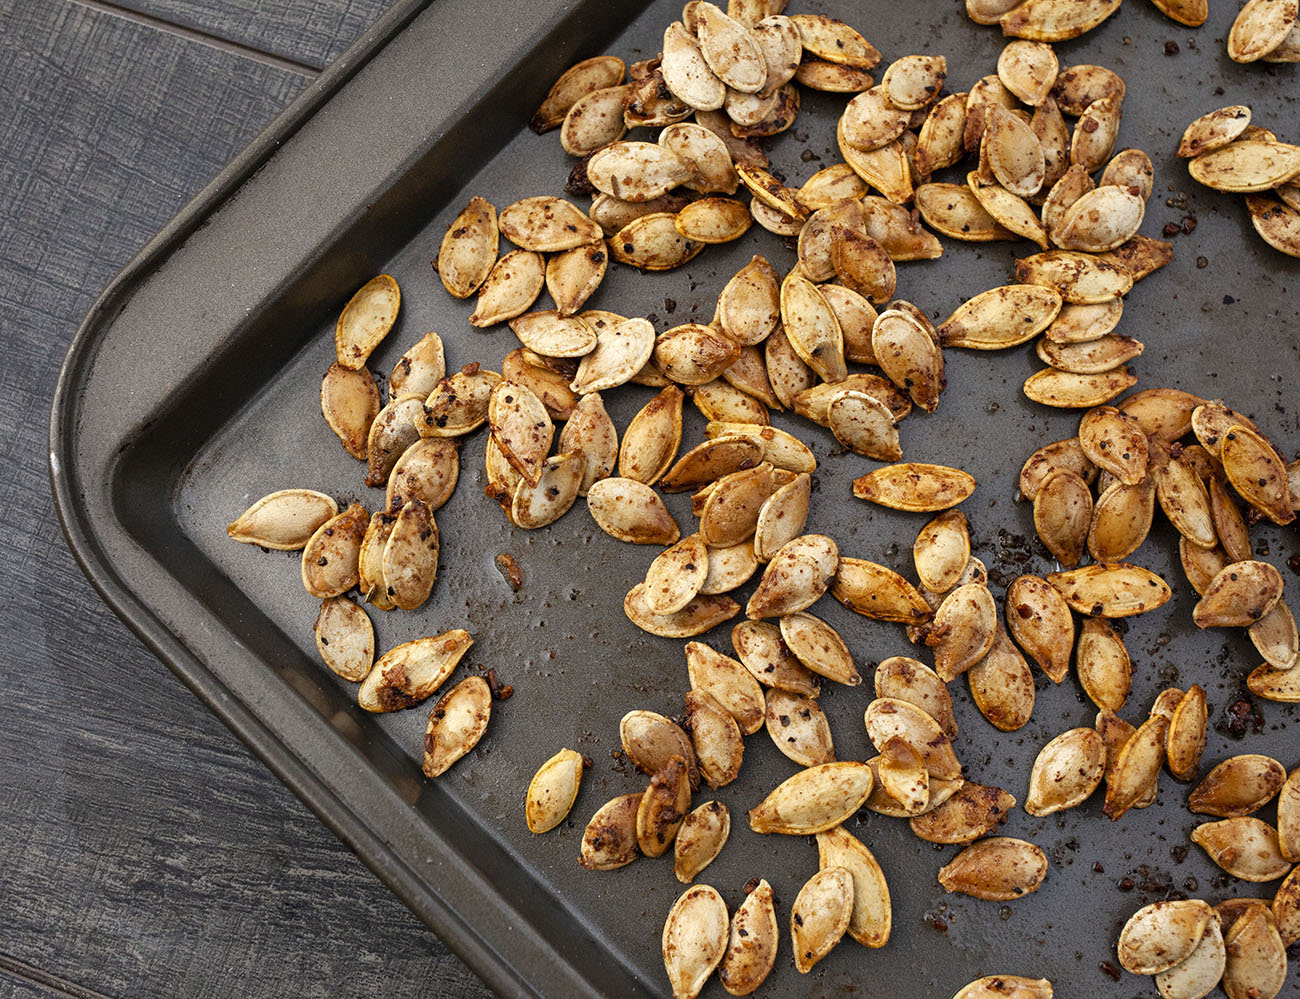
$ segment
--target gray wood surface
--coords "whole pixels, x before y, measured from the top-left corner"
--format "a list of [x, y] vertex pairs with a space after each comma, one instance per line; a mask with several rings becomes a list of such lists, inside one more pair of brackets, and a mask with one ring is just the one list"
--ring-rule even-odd
[[[0, 672], [0, 997], [350, 996], [385, 995], [480, 997], [487, 991], [112, 615], [85, 581], [62, 541], [45, 476], [49, 401], [57, 370], [77, 324], [100, 290], [136, 249], [302, 89], [309, 78], [66, 0], [0, 0], [0, 388], [0, 546], [10, 562], [0, 578], [0, 603], [6, 614]], [[386, 4], [381, 0], [323, 0], [267, 4], [254, 0], [195, 0], [151, 5], [164, 14], [183, 9], [196, 26], [246, 40], [252, 32], [287, 58], [311, 65], [338, 53]]]

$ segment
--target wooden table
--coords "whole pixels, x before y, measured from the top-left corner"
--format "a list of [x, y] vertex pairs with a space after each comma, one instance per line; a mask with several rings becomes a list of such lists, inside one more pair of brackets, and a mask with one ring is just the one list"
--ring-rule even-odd
[[388, 6], [385, 0], [0, 0], [0, 496], [0, 547], [9, 562], [0, 580], [4, 616], [0, 680], [0, 996], [122, 997], [487, 996], [486, 987], [403, 907], [126, 629], [98, 599], [67, 552], [54, 515], [46, 474], [49, 404], [57, 370], [77, 325], [103, 286], [145, 241]]

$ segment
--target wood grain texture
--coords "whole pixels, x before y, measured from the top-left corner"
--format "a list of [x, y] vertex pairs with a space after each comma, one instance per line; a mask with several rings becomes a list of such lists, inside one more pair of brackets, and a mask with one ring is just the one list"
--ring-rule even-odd
[[249, 0], [110, 0], [112, 5], [320, 69], [334, 59], [389, 6], [388, 0], [276, 0], [272, 3]]
[[[423, 995], [482, 997], [487, 991], [112, 615], [85, 581], [66, 549], [52, 509], [45, 468], [49, 401], [57, 370], [77, 324], [101, 288], [137, 249], [301, 89], [306, 79], [60, 0], [0, 0], [0, 229], [0, 399], [0, 547], [11, 556], [0, 589], [8, 620], [0, 665], [0, 844], [0, 996], [216, 997]], [[318, 53], [336, 52], [381, 4], [320, 0], [318, 9]], [[213, 9], [260, 8], [256, 0], [225, 0]], [[24, 965], [51, 977], [43, 981], [23, 971]]]

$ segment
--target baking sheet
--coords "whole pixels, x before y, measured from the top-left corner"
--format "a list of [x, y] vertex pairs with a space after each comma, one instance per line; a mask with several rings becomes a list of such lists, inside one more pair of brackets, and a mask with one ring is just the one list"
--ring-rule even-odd
[[[428, 330], [443, 335], [450, 370], [474, 360], [494, 368], [516, 341], [506, 326], [479, 332], [464, 322], [474, 303], [451, 300], [429, 266], [445, 226], [475, 193], [501, 207], [528, 194], [560, 193], [571, 164], [554, 133], [538, 137], [521, 127], [552, 78], [575, 58], [606, 51], [630, 61], [653, 54], [677, 5], [652, 3], [618, 34], [608, 24], [635, 12], [592, 4], [531, 5], [488, 26], [435, 4], [394, 37], [311, 121], [347, 136], [383, 93], [392, 128], [419, 154], [323, 146], [307, 127], [284, 150], [317, 167], [296, 177], [278, 155], [250, 185], [230, 190], [246, 217], [220, 231], [201, 231], [166, 263], [200, 283], [202, 254], [220, 239], [260, 240], [280, 226], [335, 221], [301, 270], [269, 275], [256, 312], [217, 301], [202, 330], [163, 312], [159, 271], [137, 273], [124, 295], [164, 330], [170, 375], [133, 391], [142, 418], [113, 462], [102, 532], [122, 531], [145, 575], [123, 579], [151, 614], [267, 731], [234, 725], [270, 756], [298, 761], [308, 782], [338, 796], [314, 805], [337, 825], [347, 815], [368, 832], [346, 837], [422, 914], [504, 992], [667, 995], [658, 942], [664, 915], [681, 890], [667, 857], [607, 873], [586, 872], [575, 862], [585, 820], [608, 798], [644, 787], [645, 779], [615, 757], [618, 718], [634, 707], [679, 714], [687, 684], [682, 642], [648, 637], [625, 620], [620, 604], [656, 550], [620, 544], [599, 531], [581, 504], [550, 529], [515, 531], [482, 495], [484, 431], [465, 441], [456, 495], [438, 514], [443, 555], [434, 598], [418, 613], [373, 613], [380, 647], [462, 625], [477, 636], [466, 665], [492, 668], [514, 688], [477, 750], [434, 784], [418, 774], [425, 710], [374, 718], [355, 709], [354, 689], [318, 665], [310, 629], [318, 606], [298, 585], [298, 557], [229, 543], [223, 526], [260, 494], [296, 484], [379, 505], [318, 414], [319, 377], [331, 360], [336, 311], [364, 278], [383, 269], [402, 283], [403, 314], [370, 366], [380, 374]], [[1226, 880], [1186, 838], [1198, 819], [1184, 808], [1186, 789], [1164, 774], [1159, 804], [1110, 824], [1098, 798], [1066, 814], [1036, 820], [1018, 809], [1001, 831], [1039, 843], [1052, 863], [1040, 893], [1006, 905], [943, 894], [934, 872], [958, 851], [917, 841], [902, 822], [868, 814], [849, 824], [879, 858], [893, 893], [894, 937], [878, 952], [845, 942], [807, 977], [793, 971], [786, 932], [790, 904], [817, 862], [811, 839], [753, 835], [743, 815], [796, 768], [760, 733], [748, 739], [740, 779], [709, 794], [732, 809], [732, 841], [698, 880], [716, 886], [734, 909], [753, 876], [773, 883], [784, 939], [767, 995], [946, 995], [984, 973], [1049, 976], [1061, 995], [1138, 994], [1151, 983], [1105, 974], [1120, 925], [1142, 903], [1180, 890], [1212, 900], [1260, 890]], [[1234, 11], [1222, 8], [1196, 33], [1166, 20], [1151, 6], [1131, 4], [1085, 39], [1057, 46], [1061, 62], [1107, 64], [1128, 82], [1119, 147], [1144, 147], [1156, 163], [1156, 188], [1143, 232], [1193, 216], [1195, 232], [1175, 238], [1175, 262], [1134, 289], [1119, 330], [1146, 342], [1138, 389], [1166, 385], [1224, 399], [1259, 422], [1291, 458], [1297, 449], [1295, 264], [1256, 239], [1239, 198], [1199, 188], [1172, 154], [1185, 123], [1211, 108], [1242, 101], [1284, 138], [1300, 134], [1293, 67], [1234, 66], [1222, 48]], [[1035, 446], [1073, 434], [1079, 416], [1028, 403], [1019, 386], [1040, 365], [1029, 347], [995, 354], [946, 351], [949, 384], [936, 415], [912, 414], [901, 426], [905, 458], [962, 466], [980, 481], [964, 508], [998, 600], [1014, 575], [1054, 568], [1034, 538], [1029, 507], [1013, 501], [1019, 466]], [[1130, 623], [1126, 640], [1137, 671], [1125, 717], [1137, 721], [1162, 687], [1200, 682], [1213, 705], [1206, 767], [1235, 752], [1265, 752], [1296, 765], [1295, 709], [1257, 701], [1262, 728], [1239, 741], [1219, 724], [1258, 659], [1243, 634], [1195, 631], [1172, 531], [1162, 520], [1135, 559], [1177, 584], [1174, 601]], [[820, 459], [809, 529], [832, 534], [844, 554], [886, 563], [911, 576], [910, 544], [926, 518], [874, 508], [851, 498], [851, 480], [877, 464], [841, 450], [827, 431], [782, 413], [772, 421], [810, 443]], [[709, 249], [676, 273], [646, 275], [615, 265], [589, 306], [650, 317], [658, 330], [711, 315], [718, 290], [756, 252], [784, 271], [795, 261], [790, 245], [757, 228], [735, 243]], [[816, 7], [858, 25], [888, 60], [918, 51], [948, 55], [950, 89], [964, 89], [995, 67], [1002, 36], [968, 21], [958, 5], [828, 4]], [[1033, 720], [1017, 733], [999, 734], [975, 712], [961, 680], [952, 685], [961, 733], [955, 746], [970, 778], [1006, 787], [1023, 802], [1033, 756], [1054, 735], [1096, 714], [1073, 678], [1053, 688], [1041, 679]], [[1012, 260], [1030, 245], [946, 243], [944, 260], [899, 265], [898, 293], [940, 320], [970, 295], [1011, 280]], [[868, 682], [856, 690], [822, 685], [840, 759], [872, 756], [861, 721], [875, 661], [917, 653], [897, 626], [865, 621], [827, 597], [814, 608], [847, 638]], [[525, 830], [521, 796], [536, 766], [566, 744], [593, 759], [568, 823], [540, 838]], [[844, 98], [807, 93], [795, 128], [770, 143], [773, 166], [792, 186], [838, 159], [833, 128]], [[471, 48], [481, 91], [454, 95], [417, 77], [423, 53], [457, 50], [449, 31]], [[1253, 532], [1261, 554], [1280, 566], [1298, 551], [1294, 529], [1262, 525]], [[102, 422], [114, 397], [99, 372], [77, 411], [77, 433]], [[620, 432], [654, 390], [630, 386], [604, 395]], [[101, 330], [104, 343], [137, 346], [144, 326], [128, 308]], [[497, 552], [513, 554], [526, 581], [514, 595], [492, 563]], [[683, 448], [703, 438], [703, 419], [688, 406]], [[666, 497], [679, 523], [689, 532], [689, 497]], [[729, 653], [727, 625], [703, 639]], [[302, 216], [314, 199], [323, 219]], [[439, 895], [440, 913], [419, 902]]]

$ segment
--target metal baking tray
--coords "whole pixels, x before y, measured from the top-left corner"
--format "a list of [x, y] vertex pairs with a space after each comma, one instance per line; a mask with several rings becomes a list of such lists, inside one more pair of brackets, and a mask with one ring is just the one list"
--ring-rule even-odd
[[[508, 329], [474, 330], [428, 266], [446, 225], [472, 193], [502, 205], [529, 194], [560, 193], [571, 165], [554, 134], [537, 137], [524, 126], [552, 79], [576, 59], [608, 51], [629, 61], [653, 54], [680, 5], [570, 0], [500, 0], [488, 6], [405, 0], [378, 23], [128, 265], [87, 316], [63, 367], [53, 408], [50, 466], [59, 515], [76, 558], [112, 608], [387, 884], [498, 992], [519, 996], [668, 995], [658, 949], [663, 917], [681, 890], [666, 859], [590, 874], [575, 862], [584, 822], [603, 801], [645, 785], [616, 757], [618, 718], [632, 707], [678, 714], [687, 685], [681, 643], [643, 635], [624, 618], [620, 603], [654, 553], [604, 536], [580, 505], [550, 529], [513, 531], [482, 493], [483, 433], [464, 444], [460, 489], [439, 514], [444, 556], [434, 598], [418, 613], [375, 614], [380, 647], [463, 624], [477, 637], [464, 669], [491, 667], [514, 688], [478, 749], [437, 782], [423, 780], [418, 764], [426, 709], [371, 717], [318, 661], [310, 634], [317, 604], [299, 587], [297, 556], [229, 543], [223, 527], [255, 497], [294, 484], [379, 504], [319, 416], [318, 380], [332, 358], [332, 321], [354, 288], [380, 270], [395, 274], [403, 289], [402, 316], [371, 364], [380, 373], [430, 328], [444, 336], [450, 369], [474, 360], [495, 366], [515, 341]], [[1197, 187], [1171, 153], [1185, 124], [1209, 109], [1242, 100], [1285, 138], [1300, 138], [1293, 67], [1234, 66], [1222, 47], [1235, 5], [1215, 4], [1210, 23], [1194, 33], [1162, 18], [1151, 4], [1129, 4], [1097, 32], [1057, 48], [1063, 65], [1090, 61], [1114, 67], [1129, 84], [1120, 145], [1146, 148], [1158, 173], [1145, 231], [1195, 217], [1195, 232], [1175, 238], [1175, 261], [1132, 291], [1121, 330], [1146, 341], [1139, 388], [1166, 385], [1224, 398], [1256, 419], [1292, 457], [1300, 441], [1297, 266], [1256, 239], [1239, 199]], [[1149, 994], [1149, 982], [1106, 977], [1119, 926], [1144, 901], [1182, 891], [1216, 900], [1260, 890], [1225, 879], [1186, 838], [1197, 819], [1183, 807], [1186, 789], [1164, 775], [1159, 804], [1110, 824], [1097, 801], [1043, 820], [1016, 811], [1003, 830], [1041, 844], [1052, 862], [1043, 890], [1008, 906], [943, 894], [934, 873], [954, 852], [917, 841], [901, 823], [868, 814], [850, 824], [880, 858], [893, 894], [894, 936], [882, 951], [845, 942], [806, 978], [795, 974], [785, 941], [766, 995], [945, 996], [983, 973], [1047, 975], [1065, 996]], [[949, 386], [935, 416], [911, 415], [901, 427], [906, 458], [963, 466], [980, 481], [965, 510], [998, 596], [1014, 574], [1052, 569], [1014, 492], [1019, 465], [1035, 446], [1075, 433], [1078, 416], [1030, 404], [1019, 386], [1038, 365], [1030, 348], [994, 354], [948, 352]], [[1161, 687], [1202, 683], [1213, 706], [1207, 765], [1239, 751], [1271, 753], [1296, 766], [1295, 708], [1258, 702], [1259, 725], [1240, 740], [1224, 722], [1257, 658], [1241, 634], [1193, 629], [1171, 529], [1159, 522], [1137, 560], [1177, 583], [1173, 602], [1127, 625], [1137, 676], [1125, 715], [1139, 720]], [[795, 893], [817, 865], [811, 840], [751, 834], [744, 812], [795, 769], [761, 733], [748, 740], [741, 778], [713, 795], [733, 810], [732, 842], [699, 880], [716, 885], [734, 908], [751, 877], [773, 884], [784, 934]], [[958, 3], [825, 2], [811, 6], [855, 23], [891, 59], [916, 51], [947, 54], [952, 90], [994, 71], [1002, 36], [968, 21]], [[811, 441], [820, 461], [810, 529], [833, 534], [845, 554], [882, 561], [911, 574], [910, 545], [924, 519], [852, 500], [849, 481], [875, 464], [841, 451], [823, 430], [779, 413], [774, 421]], [[658, 330], [710, 314], [721, 284], [757, 251], [785, 270], [795, 259], [790, 245], [758, 229], [672, 273], [649, 275], [615, 266], [590, 305], [652, 318]], [[1054, 688], [1042, 681], [1032, 723], [1007, 736], [984, 723], [957, 682], [958, 751], [972, 778], [1008, 787], [1022, 802], [1036, 750], [1065, 727], [1090, 724], [1095, 711], [1072, 679]], [[1029, 244], [948, 245], [942, 261], [901, 265], [898, 293], [942, 318], [968, 296], [1010, 280], [1012, 262]], [[847, 637], [869, 681], [862, 689], [823, 687], [840, 759], [870, 754], [861, 719], [875, 661], [914, 651], [897, 626], [866, 622], [827, 598], [817, 609]], [[539, 838], [525, 830], [522, 795], [534, 768], [563, 745], [593, 760], [569, 822]], [[837, 159], [833, 125], [843, 99], [807, 93], [796, 127], [770, 143], [774, 168], [793, 185]], [[1299, 550], [1295, 529], [1258, 527], [1258, 550], [1280, 565]], [[652, 391], [632, 386], [606, 395], [620, 429]], [[526, 581], [515, 595], [492, 564], [498, 552], [513, 554]], [[668, 498], [679, 523], [690, 524], [686, 496]], [[685, 443], [702, 439], [702, 419], [690, 411]], [[706, 637], [727, 652], [727, 628]]]

